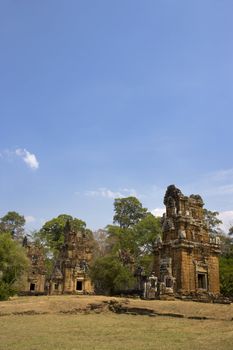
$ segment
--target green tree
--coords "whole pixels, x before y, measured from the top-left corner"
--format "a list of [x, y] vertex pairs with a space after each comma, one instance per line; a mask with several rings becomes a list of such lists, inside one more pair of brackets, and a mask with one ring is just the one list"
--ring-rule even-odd
[[97, 293], [101, 293], [108, 294], [112, 295], [122, 291], [134, 288], [136, 281], [131, 271], [127, 267], [122, 265], [120, 261], [116, 257], [110, 256], [104, 256], [106, 257], [101, 257], [96, 260], [94, 265], [90, 268], [90, 274], [91, 278], [95, 285], [96, 291]]
[[4, 233], [0, 235], [0, 300], [6, 300], [17, 292], [17, 288], [16, 285], [20, 278], [27, 269], [29, 263], [25, 253], [24, 249], [18, 242], [14, 241], [9, 233]]
[[110, 225], [107, 227], [108, 233], [108, 237], [107, 241], [112, 253], [118, 255], [123, 264], [128, 264], [137, 263], [138, 265], [144, 255], [153, 255], [154, 247], [157, 237], [162, 235], [161, 220], [159, 217], [156, 217], [150, 213], [146, 213], [148, 214], [136, 224], [129, 228], [123, 228], [119, 226], [114, 225]]
[[109, 253], [118, 258], [121, 263], [125, 266], [130, 266], [132, 267], [135, 262], [135, 259], [140, 255], [139, 247], [136, 240], [135, 231], [131, 228], [122, 228], [118, 226], [114, 225], [109, 225], [107, 228], [108, 232], [107, 245], [109, 249]]
[[141, 202], [135, 197], [132, 196], [124, 198], [119, 198], [115, 199], [114, 204], [114, 208], [115, 214], [113, 220], [113, 222], [118, 224], [122, 228], [128, 228], [133, 226], [138, 223], [141, 219], [145, 217], [147, 213], [147, 209], [142, 207], [142, 206]]
[[115, 225], [110, 225], [107, 227], [108, 235], [107, 242], [108, 252], [119, 259], [123, 266], [127, 266], [131, 271], [135, 271], [135, 269], [139, 266], [143, 267], [146, 273], [149, 274], [153, 271], [154, 253], [154, 248], [157, 238], [162, 235], [161, 218], [155, 216], [148, 212], [143, 218], [133, 225], [129, 227], [123, 227]]
[[230, 297], [233, 301], [233, 256], [231, 257], [226, 257], [222, 256], [221, 258], [220, 256], [220, 283], [221, 293], [225, 296]]
[[221, 293], [225, 296], [229, 297], [232, 301], [233, 299], [233, 235], [232, 237], [233, 231], [233, 227], [230, 227], [228, 234], [228, 236], [224, 235], [221, 236], [221, 245], [220, 268], [220, 283]]
[[214, 212], [206, 209], [204, 209], [204, 214], [205, 220], [208, 226], [210, 234], [214, 235], [218, 235], [222, 233], [222, 231], [219, 226], [223, 222], [217, 217], [219, 216], [219, 212], [215, 211]]
[[9, 232], [11, 233], [13, 238], [20, 241], [22, 240], [24, 233], [24, 226], [26, 221], [25, 220], [24, 216], [14, 211], [10, 211], [12, 212], [9, 212], [4, 216], [0, 219], [0, 231], [3, 232]]
[[61, 248], [61, 247], [64, 242], [65, 230], [68, 221], [71, 228], [76, 231], [86, 232], [89, 235], [91, 235], [91, 231], [86, 228], [86, 223], [81, 220], [65, 214], [61, 214], [61, 215], [46, 222], [41, 229], [35, 236], [40, 239], [47, 248], [56, 256]]
[[154, 252], [154, 248], [156, 241], [159, 236], [160, 238], [162, 234], [161, 217], [155, 217], [152, 213], [148, 213], [143, 219], [136, 224], [134, 228], [135, 234], [137, 238], [137, 243], [139, 247], [141, 254], [153, 254]]
[[116, 225], [108, 225], [105, 234], [105, 242], [101, 241], [101, 246], [104, 247], [104, 251], [108, 255], [96, 259], [92, 268], [92, 275], [93, 281], [97, 283], [97, 287], [101, 290], [113, 294], [118, 290], [133, 288], [137, 285], [134, 278], [135, 271], [142, 267], [149, 274], [152, 270], [154, 256], [153, 255], [155, 242], [158, 236], [161, 235], [161, 219], [155, 217], [145, 209], [137, 198], [133, 197], [128, 197], [114, 200], [114, 210], [115, 212], [113, 220]]
[[136, 239], [139, 249], [140, 253], [136, 261], [139, 266], [143, 267], [146, 274], [150, 274], [153, 270], [154, 260], [154, 252], [155, 244], [158, 238], [162, 236], [162, 232], [161, 217], [156, 217], [149, 212], [146, 217], [141, 220], [134, 228]]

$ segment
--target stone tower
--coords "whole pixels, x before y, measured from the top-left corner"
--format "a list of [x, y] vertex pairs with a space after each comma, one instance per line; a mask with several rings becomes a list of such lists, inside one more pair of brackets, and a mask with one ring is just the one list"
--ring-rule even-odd
[[180, 190], [171, 184], [167, 189], [164, 199], [164, 203], [166, 207], [166, 213], [163, 218], [163, 234], [162, 241], [158, 242], [155, 248], [155, 270], [161, 284], [160, 293], [174, 293], [181, 296], [193, 296], [201, 294], [208, 296], [216, 296], [220, 293], [219, 278], [219, 258], [220, 250], [218, 237], [211, 238], [209, 234], [207, 225], [204, 218], [203, 206], [204, 204], [202, 198], [198, 195], [184, 196]]
[[70, 226], [68, 221], [65, 230], [65, 240], [63, 245], [50, 281], [50, 294], [88, 294], [93, 293], [93, 287], [91, 283], [90, 279], [88, 275], [88, 266], [92, 258], [92, 241], [87, 233], [77, 232], [73, 231]]
[[44, 255], [41, 247], [33, 243], [28, 243], [26, 236], [23, 241], [23, 245], [26, 250], [26, 253], [29, 260], [30, 261], [30, 265], [28, 273], [26, 277], [25, 284], [23, 290], [19, 293], [22, 294], [33, 294], [31, 295], [38, 294], [43, 294], [45, 291], [45, 280], [46, 276], [45, 261]]

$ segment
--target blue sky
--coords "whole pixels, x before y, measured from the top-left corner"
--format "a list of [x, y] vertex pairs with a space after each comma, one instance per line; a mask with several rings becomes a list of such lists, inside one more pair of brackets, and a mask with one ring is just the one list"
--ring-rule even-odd
[[16, 210], [28, 218], [28, 228], [39, 228], [44, 221], [63, 213], [67, 213], [85, 220], [89, 228], [98, 229], [112, 222], [113, 201], [116, 196], [137, 195], [145, 207], [160, 213], [163, 204], [163, 198], [166, 187], [174, 183], [186, 194], [201, 193], [208, 209], [219, 211], [227, 224], [233, 221], [233, 161], [232, 156], [233, 102], [233, 2], [225, 0], [175, 0], [88, 0], [49, 0], [31, 1], [1, 0], [0, 5], [0, 118], [1, 125], [0, 150], [0, 216], [11, 210]]

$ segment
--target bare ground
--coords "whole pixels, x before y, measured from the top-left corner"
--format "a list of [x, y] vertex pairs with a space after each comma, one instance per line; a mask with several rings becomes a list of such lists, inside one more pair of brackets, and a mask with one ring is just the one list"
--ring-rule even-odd
[[111, 300], [116, 300], [131, 307], [154, 309], [154, 312], [162, 314], [167, 314], [171, 313], [184, 315], [186, 317], [204, 317], [219, 320], [233, 320], [233, 304], [228, 305], [207, 303], [203, 303], [177, 300], [173, 301], [147, 300], [135, 299], [115, 298], [103, 296], [89, 296], [64, 295], [60, 296], [17, 297], [15, 297], [8, 301], [0, 302], [0, 315], [22, 313], [33, 311], [36, 313], [44, 313], [53, 314], [75, 310], [85, 310], [89, 304], [108, 302]]
[[[134, 299], [110, 298], [102, 296], [45, 296], [43, 297], [24, 297], [14, 298], [9, 301], [0, 303], [0, 350], [115, 350], [152, 350], [156, 349], [163, 350], [192, 350], [196, 349], [207, 350], [233, 350], [233, 305], [205, 304], [201, 303], [178, 301], [146, 301]], [[109, 311], [108, 306], [111, 300], [115, 300], [122, 305], [130, 308], [147, 309], [154, 311], [153, 317], [125, 314], [119, 315]], [[91, 309], [89, 305], [107, 305], [104, 307]], [[183, 316], [183, 318], [168, 317], [173, 314]], [[192, 319], [188, 317], [205, 317], [210, 319]]]

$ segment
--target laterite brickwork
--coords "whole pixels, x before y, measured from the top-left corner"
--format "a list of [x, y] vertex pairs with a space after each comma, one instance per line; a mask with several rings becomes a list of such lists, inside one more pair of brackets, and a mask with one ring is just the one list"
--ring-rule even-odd
[[219, 237], [211, 238], [209, 234], [207, 225], [205, 221], [203, 209], [204, 204], [202, 198], [198, 195], [184, 196], [180, 190], [171, 184], [167, 189], [164, 199], [164, 203], [166, 207], [166, 213], [163, 218], [163, 233], [162, 242], [158, 242], [155, 251], [155, 273], [158, 277], [160, 282], [164, 283], [166, 288], [172, 282], [172, 287], [175, 294], [180, 295], [194, 295], [201, 294], [218, 295], [220, 292], [219, 279], [219, 256], [220, 252], [219, 245]]
[[30, 262], [30, 265], [28, 273], [26, 277], [24, 285], [21, 291], [21, 294], [43, 294], [45, 291], [45, 281], [46, 277], [45, 262], [44, 255], [42, 250], [41, 247], [37, 246], [38, 245], [32, 243], [28, 243], [26, 238], [25, 237], [23, 244], [24, 248], [26, 249], [26, 253], [28, 258]]
[[70, 227], [69, 223], [67, 223], [65, 233], [65, 241], [63, 245], [50, 281], [50, 294], [89, 294], [93, 293], [93, 286], [88, 275], [88, 267], [90, 262], [92, 258], [92, 243], [90, 239], [86, 233], [78, 232], [73, 231]]

